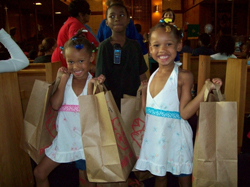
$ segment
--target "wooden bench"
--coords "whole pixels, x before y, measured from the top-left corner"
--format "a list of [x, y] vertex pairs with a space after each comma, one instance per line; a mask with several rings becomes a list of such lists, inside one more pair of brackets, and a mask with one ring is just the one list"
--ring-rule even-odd
[[55, 79], [57, 74], [58, 69], [62, 66], [61, 63], [62, 62], [55, 62], [53, 63], [31, 63], [24, 69], [17, 72], [18, 73], [18, 77], [21, 95], [23, 112], [23, 116], [25, 114], [28, 102], [32, 89], [35, 79], [36, 79], [48, 82], [48, 83], [52, 83]]
[[22, 132], [23, 116], [20, 94], [19, 89], [18, 77], [16, 72], [14, 73], [0, 73], [0, 104], [1, 102], [0, 113], [1, 118], [0, 127], [0, 153], [1, 157], [0, 162], [0, 177], [0, 186], [22, 186], [33, 187], [34, 185], [33, 176], [30, 159], [28, 155], [20, 148], [21, 132]]

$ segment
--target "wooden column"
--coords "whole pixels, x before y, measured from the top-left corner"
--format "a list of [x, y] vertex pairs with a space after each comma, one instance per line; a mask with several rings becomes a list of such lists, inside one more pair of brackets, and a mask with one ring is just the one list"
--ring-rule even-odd
[[210, 56], [200, 55], [199, 54], [199, 59], [198, 76], [197, 90], [197, 94], [199, 93], [203, 86], [205, 82], [209, 77], [210, 79]]
[[32, 169], [30, 159], [28, 155], [20, 147], [20, 141], [23, 123], [23, 117], [22, 110], [17, 73], [0, 73], [0, 104], [1, 102], [0, 113], [1, 118], [0, 125], [0, 186], [11, 186], [32, 187], [34, 186]]
[[238, 124], [238, 151], [240, 152], [242, 145], [243, 133], [244, 125], [245, 105], [246, 91], [247, 71], [247, 61], [244, 59], [228, 59], [227, 62], [226, 76], [225, 87], [225, 95], [226, 101], [236, 101], [237, 103]]
[[189, 53], [183, 53], [182, 66], [182, 68], [186, 70], [191, 71], [191, 54]]

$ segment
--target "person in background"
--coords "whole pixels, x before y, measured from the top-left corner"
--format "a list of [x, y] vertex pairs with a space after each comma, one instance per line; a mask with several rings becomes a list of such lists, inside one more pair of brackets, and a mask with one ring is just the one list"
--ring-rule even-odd
[[[34, 172], [37, 187], [49, 187], [48, 175], [58, 166], [62, 163], [68, 163], [75, 162], [77, 168], [83, 171], [87, 180], [86, 169], [86, 165], [83, 144], [81, 136], [81, 130], [79, 110], [79, 104], [78, 97], [82, 95], [87, 95], [89, 86], [97, 80], [102, 84], [106, 78], [102, 75], [98, 76], [97, 78], [93, 78], [89, 72], [91, 63], [95, 57], [94, 51], [95, 46], [87, 40], [81, 30], [77, 34], [67, 41], [64, 46], [63, 51], [67, 64], [67, 68], [63, 67], [59, 68], [58, 72], [62, 72], [63, 74], [57, 89], [50, 99], [51, 105], [54, 110], [58, 111], [58, 114], [56, 122], [57, 126], [57, 135], [49, 147], [45, 149], [45, 156], [35, 169]], [[87, 187], [95, 187], [97, 184], [87, 181]]]
[[200, 46], [193, 50], [193, 51], [192, 55], [194, 56], [205, 55], [209, 55], [209, 56], [214, 54], [214, 52], [212, 48], [211, 50], [210, 44], [210, 40], [211, 40], [210, 36], [206, 33], [203, 33], [199, 35], [198, 40], [198, 46]]
[[29, 60], [33, 61], [36, 57], [37, 59], [38, 53], [38, 51], [34, 49], [33, 49], [29, 51], [28, 56]]
[[189, 41], [188, 39], [184, 41], [183, 44], [182, 51], [181, 49], [180, 54], [187, 53], [191, 53], [192, 55], [193, 49], [190, 47], [191, 45], [190, 39]]
[[250, 60], [250, 41], [248, 41], [242, 45], [242, 55], [243, 53], [242, 58], [247, 59], [248, 59], [249, 62]]
[[[136, 28], [132, 20], [133, 19], [129, 19], [129, 24], [127, 25], [126, 32], [126, 37], [130, 39], [137, 40], [141, 46], [143, 53], [143, 55], [147, 54], [148, 52], [142, 38], [140, 36], [136, 29]], [[101, 42], [108, 38], [112, 35], [112, 31], [111, 30], [106, 24], [106, 19], [104, 19], [101, 23], [98, 30], [97, 37], [99, 40]], [[118, 3], [125, 5], [124, 4], [124, 0], [106, 0], [106, 6], [108, 7], [113, 4]]]
[[[193, 76], [191, 72], [180, 68], [181, 63], [175, 62], [175, 58], [182, 45], [182, 30], [178, 30], [175, 26], [167, 22], [160, 22], [150, 30], [149, 40], [150, 44], [149, 50], [152, 56], [159, 64], [159, 68], [151, 76], [148, 83], [142, 81], [142, 108], [146, 113], [145, 130], [139, 158], [134, 168], [141, 171], [149, 170], [155, 177], [155, 187], [167, 187], [167, 172], [171, 173], [179, 179], [179, 186], [184, 187], [192, 187], [193, 149], [193, 132], [187, 120], [199, 109], [200, 102], [204, 101], [204, 94], [207, 86], [204, 86], [198, 95], [192, 100], [191, 91], [193, 84]], [[221, 87], [222, 83], [221, 80], [217, 78], [212, 80], [213, 83], [218, 83]], [[213, 84], [213, 89], [215, 88]]]
[[56, 43], [56, 39], [54, 38], [45, 38], [39, 46], [39, 54], [37, 58], [32, 62], [35, 63], [42, 63], [51, 62], [51, 58], [52, 54], [54, 51], [57, 45]]
[[210, 56], [212, 61], [213, 60], [227, 60], [227, 58], [238, 58], [233, 54], [235, 50], [235, 42], [232, 36], [229, 36], [221, 35], [215, 46], [215, 51], [218, 52]]
[[172, 19], [172, 23], [170, 23], [174, 25], [175, 18], [175, 14], [173, 10], [169, 8], [167, 9], [164, 11], [163, 10], [162, 17], [163, 19], [168, 18]]
[[8, 51], [10, 54], [10, 59], [4, 60], [0, 60], [0, 73], [9, 72], [15, 72], [20, 70], [28, 66], [29, 64], [29, 60], [20, 48], [13, 40], [7, 32], [2, 28], [1, 30], [0, 28], [0, 41]]
[[[51, 61], [54, 62], [61, 61], [63, 66], [67, 68], [67, 64], [65, 59], [64, 58], [62, 52], [61, 54], [61, 49], [64, 45], [66, 41], [68, 41], [71, 37], [75, 35], [79, 29], [80, 29], [84, 30], [84, 34], [89, 41], [94, 43], [95, 47], [98, 47], [99, 43], [96, 39], [94, 35], [90, 32], [88, 30], [84, 25], [88, 22], [89, 22], [91, 12], [89, 4], [86, 0], [73, 0], [69, 5], [68, 9], [70, 16], [64, 24], [59, 31], [57, 41], [57, 46], [52, 55]], [[95, 69], [94, 60], [91, 66], [91, 72], [94, 73]]]

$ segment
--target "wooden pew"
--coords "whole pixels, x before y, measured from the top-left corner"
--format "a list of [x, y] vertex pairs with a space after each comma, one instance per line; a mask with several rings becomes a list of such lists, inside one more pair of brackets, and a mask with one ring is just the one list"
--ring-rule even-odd
[[30, 63], [29, 66], [22, 70], [18, 71], [18, 77], [20, 88], [22, 102], [23, 114], [25, 114], [28, 102], [32, 89], [35, 79], [41, 80], [44, 81], [48, 81], [46, 82], [51, 83], [55, 80], [57, 73], [58, 69], [62, 66], [61, 63], [62, 62], [56, 62], [52, 63]]
[[[238, 153], [240, 153], [242, 145], [243, 137], [244, 122], [245, 114], [246, 95], [247, 81], [247, 60], [245, 59], [228, 59], [227, 62], [226, 76], [225, 87], [225, 93], [226, 101], [236, 101], [237, 103], [238, 124]], [[248, 89], [249, 91], [250, 87], [248, 84]]]
[[19, 88], [18, 78], [17, 73], [0, 73], [0, 104], [1, 102], [0, 113], [1, 118], [0, 127], [0, 186], [18, 186], [33, 187], [34, 183], [32, 169], [30, 159], [28, 155], [20, 147], [20, 142], [22, 129], [23, 119], [23, 114], [20, 95]]
[[182, 68], [188, 70], [192, 72], [194, 77], [194, 83], [197, 84], [198, 80], [198, 73], [199, 57], [197, 56], [191, 56], [191, 54], [189, 53], [183, 53], [182, 58], [181, 56]]

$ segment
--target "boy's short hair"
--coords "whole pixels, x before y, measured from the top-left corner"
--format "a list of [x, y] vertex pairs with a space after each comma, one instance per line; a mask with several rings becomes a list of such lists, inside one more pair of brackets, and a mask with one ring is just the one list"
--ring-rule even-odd
[[106, 3], [107, 8], [108, 7], [113, 3], [115, 4], [119, 3], [124, 5], [124, 0], [106, 0], [105, 5]]
[[124, 8], [128, 18], [129, 18], [129, 14], [127, 9], [124, 5], [119, 3], [116, 3], [111, 5], [107, 8], [106, 13], [106, 18], [107, 20], [108, 16], [107, 14], [109, 9], [115, 6], [121, 7]]
[[198, 37], [198, 41], [199, 39], [203, 45], [208, 46], [210, 43], [210, 37], [207, 33], [203, 33]]

